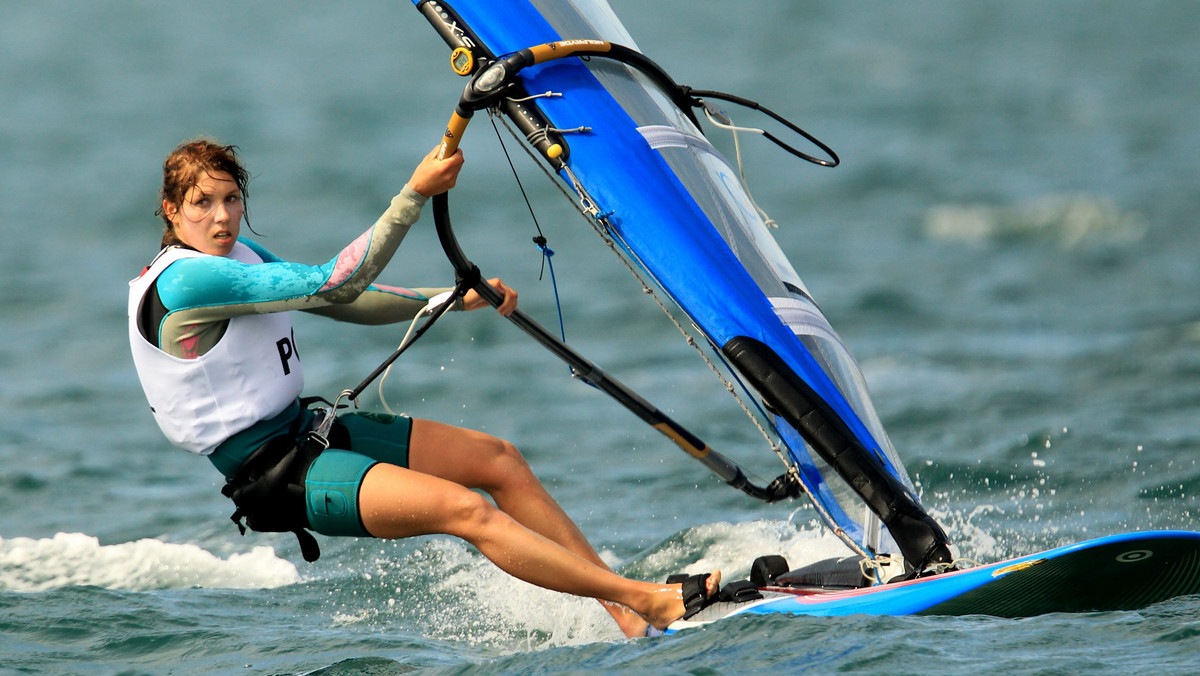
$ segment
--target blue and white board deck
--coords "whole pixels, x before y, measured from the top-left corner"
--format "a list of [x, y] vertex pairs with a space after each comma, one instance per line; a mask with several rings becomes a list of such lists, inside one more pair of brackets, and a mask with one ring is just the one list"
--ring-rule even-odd
[[759, 590], [765, 598], [741, 603], [715, 603], [689, 619], [673, 623], [668, 631], [675, 631], [738, 615], [781, 613], [816, 616], [871, 615], [988, 615], [1013, 618], [1060, 612], [1089, 612], [1139, 609], [1174, 597], [1200, 593], [1200, 533], [1184, 531], [1156, 531], [1108, 536], [987, 565], [908, 581], [848, 590], [793, 589], [771, 586]]

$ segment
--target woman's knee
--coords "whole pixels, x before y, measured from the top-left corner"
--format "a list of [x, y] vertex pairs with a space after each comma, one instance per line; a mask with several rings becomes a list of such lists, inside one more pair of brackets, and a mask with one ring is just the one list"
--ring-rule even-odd
[[516, 446], [510, 442], [496, 437], [487, 436], [480, 440], [476, 455], [476, 470], [479, 488], [491, 491], [500, 489], [517, 484], [523, 484], [536, 480], [528, 463]]
[[507, 477], [531, 472], [521, 454], [512, 443], [483, 432], [418, 419], [413, 421], [412, 441], [409, 467], [417, 471], [449, 479], [466, 486], [488, 490], [508, 481]]
[[490, 441], [490, 447], [488, 451], [488, 455], [492, 463], [503, 469], [524, 468], [529, 466], [522, 454], [514, 444], [506, 440], [492, 437]]
[[471, 490], [464, 489], [445, 499], [442, 517], [445, 524], [445, 532], [470, 540], [476, 535], [486, 530], [496, 518], [504, 518], [503, 513], [485, 497]]

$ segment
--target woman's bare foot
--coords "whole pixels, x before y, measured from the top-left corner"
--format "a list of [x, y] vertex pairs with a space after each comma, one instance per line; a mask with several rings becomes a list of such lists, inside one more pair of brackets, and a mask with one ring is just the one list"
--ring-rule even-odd
[[[673, 584], [662, 587], [654, 592], [651, 610], [643, 615], [649, 624], [659, 629], [664, 629], [673, 622], [683, 617], [686, 611], [683, 597], [682, 584]], [[720, 591], [721, 570], [713, 570], [705, 581], [705, 598], [711, 598]]]
[[646, 636], [647, 630], [650, 625], [643, 617], [625, 606], [613, 602], [601, 601], [615, 621], [622, 632], [627, 638], [637, 638]]

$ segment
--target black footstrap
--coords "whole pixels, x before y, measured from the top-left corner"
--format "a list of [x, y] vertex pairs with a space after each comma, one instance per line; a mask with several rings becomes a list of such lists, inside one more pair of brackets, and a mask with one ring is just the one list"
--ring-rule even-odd
[[717, 602], [736, 603], [743, 603], [764, 598], [755, 583], [748, 580], [737, 581], [726, 584], [711, 596], [707, 596], [707, 582], [709, 574], [688, 575], [684, 574], [675, 574], [667, 577], [667, 584], [682, 584], [681, 590], [685, 608], [684, 620], [691, 618], [706, 608]]
[[741, 603], [760, 599], [764, 598], [754, 583], [748, 580], [742, 580], [729, 583], [724, 586], [719, 592], [716, 600], [724, 602]]
[[716, 593], [711, 597], [707, 596], [707, 581], [711, 574], [702, 574], [689, 576], [682, 581], [682, 596], [685, 608], [685, 612], [682, 618], [686, 620], [695, 615], [712, 603], [717, 595]]

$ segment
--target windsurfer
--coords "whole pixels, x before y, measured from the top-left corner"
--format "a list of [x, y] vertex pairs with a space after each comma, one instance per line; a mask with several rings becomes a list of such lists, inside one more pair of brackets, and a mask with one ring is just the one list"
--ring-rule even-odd
[[[235, 489], [248, 489], [244, 468], [267, 457], [267, 467], [255, 475], [269, 491], [268, 507], [240, 507], [252, 529], [284, 531], [310, 529], [322, 534], [398, 538], [428, 534], [451, 534], [467, 541], [503, 570], [534, 585], [601, 601], [627, 636], [645, 635], [648, 624], [660, 628], [706, 604], [719, 588], [720, 572], [672, 585], [630, 580], [612, 572], [541, 483], [513, 444], [490, 435], [427, 420], [352, 412], [339, 415], [330, 435], [331, 447], [309, 458], [295, 451], [316, 417], [298, 402], [304, 378], [288, 311], [300, 310], [358, 324], [384, 324], [412, 319], [440, 289], [401, 289], [372, 284], [417, 218], [426, 199], [453, 187], [463, 162], [461, 152], [443, 161], [430, 152], [375, 224], [323, 266], [283, 261], [252, 240], [239, 239], [248, 175], [233, 147], [202, 139], [180, 145], [165, 160], [160, 214], [165, 226], [162, 249], [153, 263], [130, 284], [129, 329], [135, 364], [157, 422], [171, 443], [209, 458]], [[489, 282], [504, 297], [499, 312], [508, 315], [517, 308], [517, 293], [495, 278]], [[474, 291], [466, 293], [456, 309], [471, 310], [487, 305]], [[486, 491], [495, 504], [473, 490]]]

